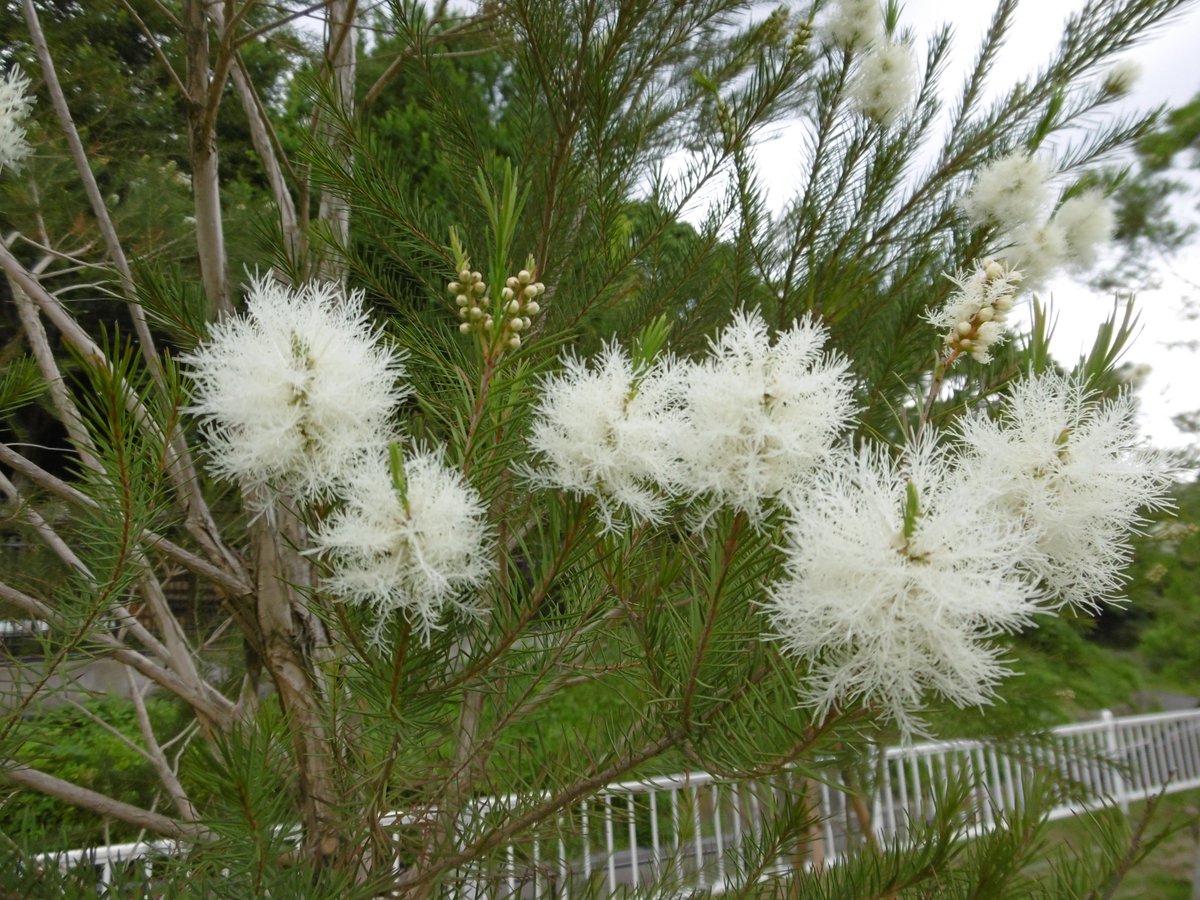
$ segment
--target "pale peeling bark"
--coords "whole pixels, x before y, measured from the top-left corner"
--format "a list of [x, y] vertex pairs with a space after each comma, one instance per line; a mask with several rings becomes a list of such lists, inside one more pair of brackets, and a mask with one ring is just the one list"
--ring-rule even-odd
[[233, 311], [220, 201], [220, 187], [215, 127], [217, 106], [221, 95], [220, 90], [213, 90], [208, 29], [203, 0], [184, 0], [182, 21], [187, 57], [187, 99], [190, 155], [195, 212], [197, 245], [202, 281], [212, 315], [227, 315]]
[[[256, 608], [263, 663], [269, 672], [288, 723], [299, 781], [301, 819], [304, 830], [304, 853], [319, 868], [340, 849], [340, 840], [337, 814], [339, 795], [334, 775], [334, 741], [324, 714], [324, 695], [315, 659], [329, 644], [319, 621], [306, 610], [300, 590], [312, 583], [311, 566], [294, 548], [304, 546], [303, 526], [282, 500], [274, 499], [268, 511], [258, 516], [251, 530], [258, 584]], [[264, 500], [261, 496], [249, 498], [251, 503]]]
[[[355, 101], [354, 93], [356, 70], [356, 32], [357, 0], [332, 0], [327, 9], [326, 46], [326, 65], [334, 95], [340, 111], [347, 114], [353, 109]], [[325, 226], [337, 249], [333, 254], [324, 254], [320, 266], [320, 276], [328, 280], [343, 281], [346, 276], [346, 266], [341, 251], [348, 247], [350, 210], [348, 202], [341, 193], [326, 189], [321, 194], [318, 217]], [[340, 145], [335, 125], [326, 120], [322, 122], [321, 138], [338, 154], [341, 163], [348, 172], [352, 165], [352, 155], [348, 149]]]

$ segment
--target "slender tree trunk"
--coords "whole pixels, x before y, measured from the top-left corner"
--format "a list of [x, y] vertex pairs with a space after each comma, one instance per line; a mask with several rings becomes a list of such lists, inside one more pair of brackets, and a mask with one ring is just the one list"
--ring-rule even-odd
[[304, 832], [303, 855], [321, 869], [337, 854], [340, 846], [338, 800], [332, 739], [325, 714], [324, 694], [316, 658], [329, 643], [319, 621], [304, 608], [300, 590], [312, 583], [310, 565], [295, 548], [304, 546], [303, 526], [282, 501], [275, 501], [269, 511], [259, 516], [252, 528], [258, 584], [257, 619], [261, 634], [262, 660], [272, 679], [291, 735], [299, 781], [301, 820]]
[[[332, 0], [327, 9], [326, 50], [326, 62], [333, 94], [339, 112], [347, 115], [353, 110], [355, 101], [357, 0]], [[320, 273], [325, 279], [341, 281], [346, 277], [346, 266], [342, 251], [349, 246], [349, 205], [344, 195], [338, 191], [326, 189], [321, 195], [318, 215], [336, 246], [333, 253], [322, 254]], [[352, 165], [352, 155], [339, 139], [337, 125], [326, 117], [322, 124], [322, 138], [331, 150], [335, 150], [347, 173]]]
[[189, 144], [195, 212], [197, 244], [202, 281], [212, 316], [225, 315], [233, 311], [223, 231], [216, 137], [216, 114], [221, 96], [221, 90], [214, 90], [210, 68], [209, 35], [203, 0], [184, 0], [182, 23], [187, 55], [187, 71]]

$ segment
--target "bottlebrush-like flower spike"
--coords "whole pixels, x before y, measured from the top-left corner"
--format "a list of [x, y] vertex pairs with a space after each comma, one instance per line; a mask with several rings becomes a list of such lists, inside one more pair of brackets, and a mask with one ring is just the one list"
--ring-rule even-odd
[[990, 638], [1025, 627], [1037, 610], [1035, 586], [1018, 564], [1033, 542], [1016, 519], [988, 506], [988, 488], [965, 481], [947, 455], [927, 439], [892, 458], [883, 447], [841, 453], [815, 473], [808, 487], [791, 498], [785, 578], [771, 589], [764, 607], [784, 651], [809, 663], [803, 699], [821, 714], [852, 701], [870, 704], [908, 733], [922, 729], [916, 712], [934, 692], [962, 707], [989, 702], [996, 682], [1007, 673]]
[[182, 358], [194, 383], [192, 413], [198, 415], [210, 444], [211, 469], [220, 477], [288, 489], [303, 499], [330, 497], [350, 465], [365, 454], [380, 452], [395, 435], [392, 417], [406, 389], [396, 383], [403, 373], [402, 358], [385, 345], [362, 312], [362, 294], [347, 295], [336, 284], [310, 283], [294, 291], [264, 277], [252, 283], [244, 314], [220, 321], [212, 328], [210, 339]]
[[373, 636], [381, 637], [387, 616], [401, 612], [427, 641], [432, 631], [444, 629], [450, 616], [467, 617], [483, 615], [477, 589], [486, 583], [493, 566], [492, 538], [482, 499], [457, 471], [446, 467], [439, 453], [420, 449], [403, 461], [403, 487], [396, 487], [387, 459], [377, 455], [361, 461], [349, 474], [342, 492], [345, 505], [322, 525], [314, 539], [317, 549], [329, 555], [333, 571], [325, 582], [326, 588], [346, 601], [371, 607], [379, 616]]

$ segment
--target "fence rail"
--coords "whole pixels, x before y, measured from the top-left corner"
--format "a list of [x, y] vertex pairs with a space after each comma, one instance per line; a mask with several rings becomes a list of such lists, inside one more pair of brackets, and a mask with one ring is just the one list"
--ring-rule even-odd
[[[966, 833], [992, 830], [1018, 809], [1032, 779], [1047, 772], [1072, 788], [1048, 814], [1052, 820], [1109, 804], [1122, 808], [1158, 794], [1200, 788], [1200, 710], [1118, 717], [1105, 710], [1098, 720], [1062, 726], [1044, 734], [1001, 745], [972, 741], [935, 742], [887, 748], [871, 762], [865, 788], [851, 788], [849, 773], [834, 768], [828, 781], [815, 781], [787, 771], [768, 779], [732, 781], [697, 772], [611, 784], [502, 847], [497, 859], [460, 873], [463, 895], [479, 898], [528, 898], [615, 895], [653, 888], [682, 896], [700, 890], [719, 892], [796, 867], [834, 862], [866, 841], [902, 842], [915, 824], [933, 819], [938, 798], [948, 781], [964, 778], [972, 787]], [[158, 841], [90, 848], [41, 856], [41, 863], [62, 868], [91, 867], [101, 888], [113, 883], [115, 872], [150, 881], [156, 859], [182, 852], [174, 843]], [[466, 847], [538, 797], [512, 795], [479, 799], [460, 817], [461, 840]], [[777, 840], [770, 822], [819, 810], [817, 822], [802, 839]], [[422, 824], [409, 815], [388, 817], [397, 830]]]

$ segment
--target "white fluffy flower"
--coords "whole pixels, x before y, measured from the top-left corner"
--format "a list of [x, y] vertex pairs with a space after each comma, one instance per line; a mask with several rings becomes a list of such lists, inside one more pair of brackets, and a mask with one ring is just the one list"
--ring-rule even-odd
[[492, 567], [492, 543], [482, 500], [458, 472], [445, 466], [440, 454], [422, 449], [404, 460], [405, 487], [403, 494], [395, 488], [388, 462], [381, 456], [368, 457], [351, 470], [342, 491], [346, 505], [323, 523], [315, 538], [315, 547], [329, 555], [333, 571], [324, 584], [331, 592], [347, 601], [368, 606], [380, 616], [375, 635], [381, 635], [385, 617], [399, 610], [427, 640], [431, 631], [444, 629], [448, 615], [475, 616], [483, 612], [476, 590], [486, 582]]
[[1115, 227], [1115, 217], [1103, 193], [1096, 188], [1063, 202], [1053, 217], [1053, 221], [1061, 230], [1064, 237], [1068, 256], [1072, 265], [1081, 270], [1089, 269], [1096, 261], [1100, 247], [1111, 240]]
[[891, 125], [912, 102], [916, 89], [916, 62], [910, 47], [903, 43], [877, 44], [860, 59], [858, 69], [848, 85], [848, 93], [858, 110], [866, 116], [885, 125]]
[[23, 122], [28, 115], [33, 102], [27, 92], [31, 82], [15, 67], [0, 79], [0, 171], [7, 167], [18, 168], [23, 160], [29, 155], [30, 151]]
[[884, 38], [885, 24], [879, 0], [836, 0], [830, 12], [818, 26], [818, 35], [824, 43], [849, 48], [862, 47]]
[[958, 429], [965, 448], [964, 467], [972, 473], [971, 480], [994, 490], [994, 504], [1024, 526], [1037, 540], [1023, 565], [1046, 586], [1057, 603], [1090, 609], [1118, 595], [1130, 554], [1129, 539], [1143, 523], [1139, 510], [1164, 506], [1175, 469], [1166, 455], [1139, 445], [1130, 394], [1112, 402], [1091, 397], [1079, 381], [1051, 373], [1016, 382], [999, 418], [977, 415], [963, 420]]
[[525, 474], [536, 487], [561, 489], [594, 497], [607, 529], [616, 529], [619, 509], [624, 506], [636, 521], [660, 521], [667, 501], [667, 490], [678, 478], [674, 445], [682, 426], [682, 417], [672, 403], [673, 363], [663, 359], [639, 379], [627, 354], [615, 344], [606, 347], [592, 366], [570, 355], [564, 359], [565, 372], [544, 381], [529, 444], [541, 457]]
[[381, 450], [394, 435], [391, 418], [405, 392], [395, 381], [403, 372], [400, 358], [384, 345], [361, 309], [361, 294], [347, 295], [335, 284], [311, 283], [294, 291], [266, 278], [253, 282], [244, 314], [224, 319], [213, 326], [209, 340], [181, 360], [188, 365], [194, 385], [192, 412], [200, 416], [211, 445], [212, 468], [218, 476], [244, 480], [252, 485], [274, 483], [306, 498], [329, 496], [349, 466], [361, 455]]
[[1104, 91], [1115, 96], [1125, 96], [1130, 92], [1142, 73], [1142, 68], [1137, 62], [1131, 59], [1125, 59], [1115, 63], [1106, 74], [1102, 84]]
[[688, 423], [686, 438], [680, 443], [685, 491], [697, 497], [705, 495], [718, 506], [727, 505], [758, 519], [765, 501], [782, 496], [830, 453], [835, 438], [853, 411], [847, 361], [821, 352], [828, 332], [808, 318], [793, 324], [772, 346], [765, 322], [757, 312], [739, 313], [711, 346], [709, 357], [680, 371], [679, 389]]
[[1036, 289], [1061, 266], [1068, 260], [1070, 250], [1065, 232], [1056, 218], [1042, 224], [1030, 224], [1014, 229], [1010, 234], [1011, 243], [1008, 252], [1009, 257], [1025, 277], [1025, 287]]
[[1028, 154], [1017, 152], [993, 161], [980, 172], [973, 186], [961, 201], [961, 206], [975, 224], [997, 224], [1002, 231], [1008, 231], [1033, 223], [1042, 221], [1044, 211], [1051, 201], [1048, 168], [1044, 162]]
[[916, 712], [934, 692], [961, 706], [987, 703], [998, 680], [1007, 673], [990, 638], [1022, 628], [1037, 610], [1035, 588], [1017, 565], [1030, 546], [1030, 538], [1014, 519], [989, 507], [988, 485], [965, 481], [943, 451], [927, 440], [905, 449], [896, 461], [881, 447], [840, 454], [815, 474], [808, 489], [792, 498], [785, 578], [770, 590], [765, 606], [774, 631], [787, 652], [810, 662], [803, 698], [822, 715], [836, 706], [857, 701], [872, 705], [907, 732], [921, 729]]

